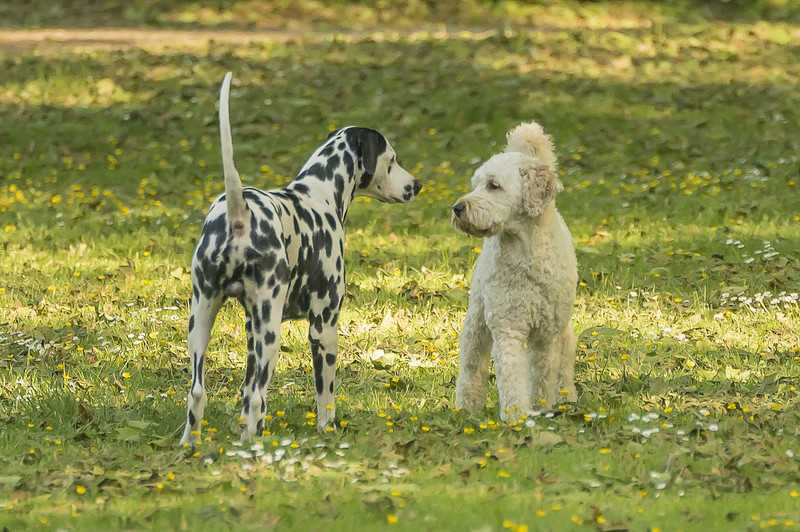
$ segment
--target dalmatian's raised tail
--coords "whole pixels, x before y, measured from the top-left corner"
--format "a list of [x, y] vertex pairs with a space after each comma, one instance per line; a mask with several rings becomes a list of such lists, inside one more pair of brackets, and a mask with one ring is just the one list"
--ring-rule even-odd
[[249, 218], [246, 214], [248, 210], [243, 195], [243, 189], [240, 177], [233, 160], [233, 149], [229, 113], [229, 98], [232, 73], [227, 71], [220, 90], [219, 114], [221, 149], [223, 166], [227, 212], [227, 218], [232, 234], [240, 236], [245, 233], [245, 224]]

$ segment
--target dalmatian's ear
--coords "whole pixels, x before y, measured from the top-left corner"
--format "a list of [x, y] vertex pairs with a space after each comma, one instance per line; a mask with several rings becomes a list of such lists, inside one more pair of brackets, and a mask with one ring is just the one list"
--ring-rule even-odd
[[364, 175], [360, 184], [360, 188], [366, 188], [371, 181], [375, 173], [379, 156], [386, 151], [387, 143], [385, 138], [382, 134], [375, 130], [367, 128], [353, 128], [353, 133], [355, 142], [354, 146], [364, 168]]
[[538, 164], [528, 167], [523, 167], [519, 169], [520, 177], [522, 181], [522, 198], [523, 206], [528, 215], [535, 217], [541, 215], [547, 205], [554, 201], [557, 194], [563, 191], [563, 186], [557, 176], [554, 168], [547, 165]]

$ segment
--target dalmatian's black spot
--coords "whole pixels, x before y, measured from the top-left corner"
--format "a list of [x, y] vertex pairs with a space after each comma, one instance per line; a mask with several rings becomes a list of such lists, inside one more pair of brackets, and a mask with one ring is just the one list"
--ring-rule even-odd
[[271, 331], [267, 331], [264, 336], [264, 341], [266, 345], [271, 345], [275, 343], [276, 339], [276, 334]]
[[334, 383], [332, 380], [329, 384], [329, 391], [332, 395], [334, 392]]
[[303, 194], [308, 194], [309, 190], [309, 187], [303, 183], [296, 183], [293, 188], [297, 192]]
[[313, 356], [313, 364], [315, 384], [316, 391], [318, 395], [322, 393], [323, 389], [322, 370], [322, 365], [323, 361], [321, 353], [315, 351], [312, 356]]
[[256, 359], [255, 354], [251, 352], [247, 357], [246, 368], [246, 373], [244, 382], [249, 383], [253, 377], [255, 370]]
[[336, 230], [337, 226], [336, 224], [336, 220], [333, 216], [333, 215], [329, 213], [325, 213], [324, 215], [327, 222], [329, 226], [332, 230]]
[[334, 142], [330, 142], [320, 151], [320, 155], [324, 157], [329, 157], [333, 154], [334, 150]]
[[193, 331], [195, 322], [195, 317], [192, 315], [189, 320], [188, 327], [188, 332], [190, 333]]
[[249, 412], [250, 406], [250, 397], [245, 393], [243, 393], [243, 411], [246, 416]]
[[265, 300], [262, 304], [261, 313], [263, 319], [265, 320], [269, 320], [271, 315], [271, 303], [269, 300]]
[[197, 373], [196, 373], [198, 381], [202, 387], [203, 383], [204, 371], [204, 361], [205, 357], [195, 357], [198, 359], [197, 368]]
[[325, 359], [327, 364], [330, 365], [334, 365], [336, 361], [336, 355], [331, 353], [327, 353]]
[[189, 410], [188, 417], [188, 424], [191, 428], [196, 426], [196, 419], [193, 412]]
[[345, 152], [343, 156], [343, 160], [344, 162], [347, 175], [354, 175], [354, 161], [352, 157], [349, 152]]
[[263, 367], [259, 377], [259, 386], [262, 387], [265, 385], [268, 379], [269, 371], [269, 362], [267, 362], [264, 367]]
[[275, 274], [277, 279], [282, 283], [286, 283], [289, 279], [289, 269], [286, 259], [281, 258], [278, 262], [275, 269]]

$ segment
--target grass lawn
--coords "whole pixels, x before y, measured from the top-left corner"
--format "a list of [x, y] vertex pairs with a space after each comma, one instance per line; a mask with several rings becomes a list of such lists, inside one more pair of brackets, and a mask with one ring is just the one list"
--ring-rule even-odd
[[[800, 26], [793, 2], [732, 2], [713, 10], [689, 2], [500, 4], [482, 20], [473, 10], [454, 20], [479, 31], [444, 31], [438, 13], [427, 12], [414, 33], [404, 10], [332, 3], [306, 34], [283, 3], [238, 2], [242, 26], [211, 8], [171, 1], [105, 2], [94, 22], [118, 26], [149, 24], [136, 36], [117, 29], [95, 39], [77, 27], [48, 42], [12, 27], [93, 25], [84, 2], [63, 0], [28, 16], [9, 4], [0, 9], [0, 229], [0, 529], [417, 530], [746, 530], [800, 527]], [[288, 181], [330, 130], [351, 123], [379, 128], [391, 139], [405, 165], [426, 183], [420, 198], [405, 206], [358, 199], [349, 212], [347, 245], [348, 291], [340, 332], [338, 411], [343, 427], [331, 435], [315, 432], [311, 362], [304, 323], [284, 323], [282, 356], [270, 393], [265, 436], [245, 445], [238, 443], [239, 387], [245, 372], [244, 312], [229, 302], [218, 318], [207, 364], [208, 404], [203, 442], [196, 452], [178, 447], [190, 377], [185, 345], [190, 256], [208, 205], [222, 190], [216, 111], [219, 84], [226, 70], [234, 71], [231, 113], [237, 164], [247, 185], [269, 188]], [[496, 390], [480, 416], [454, 410], [457, 345], [473, 262], [482, 243], [450, 228], [447, 210], [479, 163], [502, 147], [505, 130], [529, 118], [544, 123], [558, 147], [565, 190], [557, 202], [577, 241], [580, 280], [576, 305], [578, 403], [519, 425], [498, 421]], [[380, 33], [326, 32], [334, 20], [347, 31], [379, 19]], [[257, 15], [264, 5], [276, 8], [263, 28]], [[509, 15], [521, 24], [500, 29]]]

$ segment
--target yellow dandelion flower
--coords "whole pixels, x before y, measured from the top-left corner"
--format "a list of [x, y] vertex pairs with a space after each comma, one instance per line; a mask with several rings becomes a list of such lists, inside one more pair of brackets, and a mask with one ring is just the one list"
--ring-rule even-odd
[[170, 471], [169, 471], [166, 476], [166, 479], [169, 481], [173, 481], [175, 480], [175, 476], [174, 472]]
[[601, 514], [598, 514], [595, 519], [596, 523], [600, 525], [605, 524], [607, 521], [605, 517]]
[[799, 491], [796, 489], [792, 489], [789, 493], [790, 497], [791, 497], [795, 498], [800, 497], [800, 491]]
[[343, 419], [339, 421], [339, 425], [341, 428], [345, 428], [348, 426], [349, 422], [348, 420]]
[[75, 493], [79, 495], [83, 495], [87, 492], [87, 488], [81, 484], [77, 484], [75, 487]]
[[468, 435], [471, 434], [473, 434], [475, 430], [473, 427], [464, 427], [463, 432]]
[[122, 373], [122, 378], [126, 380], [131, 378], [131, 373], [126, 371]]
[[387, 514], [386, 518], [387, 524], [392, 525], [397, 524], [398, 522], [398, 516], [395, 514]]
[[574, 524], [578, 525], [582, 525], [583, 523], [583, 519], [580, 517], [576, 515], [572, 515], [570, 518], [570, 521]]
[[606, 447], [599, 449], [599, 453], [604, 455], [609, 454], [611, 453], [611, 449], [610, 449]]
[[421, 427], [421, 431], [426, 433], [431, 431], [429, 430], [431, 430], [429, 426], [425, 425], [422, 425]]
[[546, 516], [547, 512], [546, 511], [542, 509], [538, 509], [535, 513], [537, 517], [542, 517]]
[[276, 412], [276, 416], [278, 417], [282, 417], [285, 416], [285, 411], [281, 410], [279, 410]]
[[509, 519], [504, 519], [502, 523], [502, 527], [508, 529], [509, 529], [513, 528], [515, 525], [515, 523]]
[[508, 471], [504, 469], [500, 469], [497, 473], [497, 477], [500, 478], [509, 478], [512, 476], [511, 475]]
[[296, 449], [300, 446], [298, 442], [294, 441], [290, 444], [290, 446], [292, 449]]

